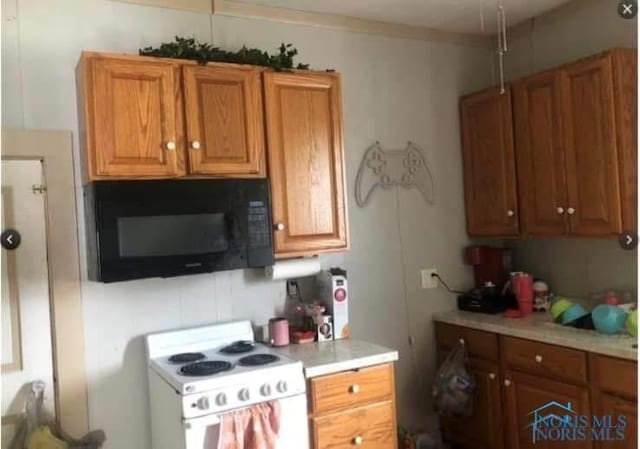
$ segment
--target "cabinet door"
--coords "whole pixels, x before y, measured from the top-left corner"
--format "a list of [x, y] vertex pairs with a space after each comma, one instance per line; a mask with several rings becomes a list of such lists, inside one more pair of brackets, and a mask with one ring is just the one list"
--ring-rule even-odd
[[[560, 441], [545, 440], [543, 436], [545, 429], [542, 425], [533, 426], [537, 411], [540, 419], [551, 414], [560, 416], [573, 415], [561, 407], [569, 407], [579, 415], [590, 416], [589, 397], [587, 388], [549, 380], [538, 376], [529, 375], [521, 372], [506, 370], [504, 378], [505, 411], [507, 426], [506, 433], [508, 441], [507, 446], [511, 449], [551, 449], [559, 447], [566, 449], [586, 449], [592, 447], [590, 440]], [[557, 438], [557, 433], [551, 431], [551, 438]], [[544, 407], [554, 401], [555, 404]], [[534, 443], [534, 434], [537, 440]]]
[[461, 118], [465, 184], [465, 196], [468, 234], [472, 236], [517, 236], [519, 231], [517, 214], [516, 173], [513, 142], [510, 87], [502, 96], [496, 88], [466, 97], [461, 100]]
[[498, 375], [498, 367], [494, 364], [471, 359], [469, 369], [476, 382], [476, 390], [474, 394], [474, 404], [473, 415], [468, 417], [456, 417], [442, 418], [443, 432], [446, 441], [475, 449], [499, 449], [503, 447], [503, 436], [502, 409], [500, 387], [500, 381]]
[[554, 71], [530, 77], [514, 85], [514, 105], [515, 139], [519, 197], [520, 223], [522, 234], [535, 236], [560, 235], [567, 233], [568, 225], [566, 216], [567, 200], [565, 161], [562, 137], [561, 94], [561, 81], [558, 73]]
[[594, 236], [616, 235], [622, 231], [621, 209], [613, 94], [611, 54], [607, 54], [597, 58], [584, 60], [561, 69], [563, 101], [563, 129], [565, 145], [569, 203], [567, 212], [570, 217], [571, 233], [575, 235]]
[[595, 449], [635, 449], [638, 447], [637, 434], [637, 402], [630, 401], [596, 391], [593, 396], [594, 408], [594, 414], [599, 417], [606, 416], [611, 416], [615, 426], [620, 416], [624, 416], [626, 426], [620, 435], [614, 432], [610, 432], [606, 435], [604, 440], [598, 441], [594, 444]]
[[183, 68], [189, 166], [189, 174], [232, 176], [264, 176], [264, 141], [262, 123], [262, 107], [260, 69], [246, 66], [206, 65], [208, 66], [187, 66]]
[[340, 77], [336, 74], [311, 74], [266, 72], [264, 76], [269, 170], [272, 194], [273, 221], [277, 229], [274, 238], [276, 257], [291, 256], [333, 250], [347, 250], [347, 232]]
[[638, 130], [637, 89], [637, 49], [628, 48], [620, 49], [612, 50], [615, 101], [618, 151], [620, 178], [623, 225], [624, 230], [637, 233], [638, 177], [637, 171], [638, 167], [637, 150], [638, 143], [637, 134]]
[[136, 58], [98, 56], [84, 58], [83, 69], [85, 108], [87, 153], [90, 179], [117, 178], [160, 178], [177, 176], [184, 173], [180, 128], [182, 124], [177, 111], [180, 104], [177, 79], [177, 66], [172, 63], [148, 58]]

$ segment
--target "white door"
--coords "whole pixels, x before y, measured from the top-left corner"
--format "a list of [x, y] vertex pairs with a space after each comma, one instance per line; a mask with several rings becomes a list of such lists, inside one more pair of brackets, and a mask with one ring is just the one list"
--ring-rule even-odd
[[1, 212], [2, 230], [15, 229], [21, 234], [21, 244], [12, 251], [1, 247], [1, 292], [2, 296], [1, 313], [1, 373], [2, 381], [1, 404], [2, 415], [1, 448], [5, 449], [12, 438], [17, 418], [24, 409], [25, 399], [31, 383], [37, 379], [46, 382], [44, 407], [52, 413], [55, 409], [54, 400], [51, 324], [47, 256], [45, 209], [46, 192], [39, 192], [36, 188], [43, 183], [42, 163], [38, 160], [2, 160], [1, 190], [2, 194]]

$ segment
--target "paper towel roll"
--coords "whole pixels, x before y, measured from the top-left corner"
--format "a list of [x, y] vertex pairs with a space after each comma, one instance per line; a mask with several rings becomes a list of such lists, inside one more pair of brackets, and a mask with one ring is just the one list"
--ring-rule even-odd
[[313, 257], [311, 258], [303, 258], [278, 261], [272, 266], [265, 267], [265, 273], [266, 277], [275, 280], [289, 279], [314, 275], [321, 271], [321, 265], [318, 257]]

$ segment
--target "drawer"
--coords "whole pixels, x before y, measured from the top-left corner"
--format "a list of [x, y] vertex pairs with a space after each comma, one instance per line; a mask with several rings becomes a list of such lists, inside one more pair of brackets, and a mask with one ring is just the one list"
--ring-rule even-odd
[[537, 374], [544, 377], [559, 379], [577, 384], [587, 384], [587, 362], [586, 353], [581, 351], [558, 346], [541, 343], [534, 341], [502, 336], [501, 341], [501, 352], [506, 368], [518, 369], [531, 374]]
[[595, 354], [589, 354], [589, 376], [591, 381], [591, 385], [600, 390], [614, 394], [635, 399], [637, 396], [637, 366], [636, 362]]
[[396, 449], [397, 443], [395, 413], [393, 402], [389, 401], [358, 408], [348, 411], [311, 419], [312, 439], [314, 443], [314, 449], [351, 449], [355, 447], [366, 449]]
[[457, 345], [461, 339], [465, 342], [469, 356], [482, 359], [498, 361], [498, 339], [497, 335], [493, 333], [439, 322], [435, 322], [436, 341], [438, 346], [442, 349], [448, 351]]
[[352, 371], [346, 371], [310, 379], [310, 411], [315, 414], [339, 410], [356, 406], [392, 399], [394, 393], [393, 364], [385, 364]]

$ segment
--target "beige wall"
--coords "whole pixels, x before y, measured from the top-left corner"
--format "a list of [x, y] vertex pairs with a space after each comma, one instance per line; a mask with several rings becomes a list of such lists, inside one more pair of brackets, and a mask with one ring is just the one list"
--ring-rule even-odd
[[[616, 13], [617, 2], [598, 0], [576, 0], [559, 9], [536, 19], [514, 31], [517, 36], [510, 40], [505, 62], [506, 75], [511, 80], [613, 47], [637, 47], [637, 20], [623, 20]], [[513, 243], [514, 261], [517, 268], [529, 271], [550, 281], [555, 291], [567, 295], [582, 296], [608, 289], [637, 290], [637, 251], [623, 251], [614, 240], [530, 240]]]
[[[491, 58], [486, 50], [449, 44], [412, 41], [256, 20], [230, 18], [146, 7], [102, 0], [57, 0], [53, 8], [48, 0], [3, 0], [2, 109], [4, 127], [72, 129], [77, 143], [74, 68], [82, 49], [135, 52], [139, 47], [169, 41], [177, 34], [195, 37], [234, 49], [245, 43], [265, 49], [274, 49], [282, 42], [293, 42], [300, 51], [299, 61], [311, 63], [314, 68], [333, 68], [343, 74], [346, 158], [352, 249], [350, 253], [322, 258], [323, 266], [343, 265], [349, 272], [353, 336], [398, 349], [401, 357], [397, 369], [400, 422], [421, 424], [430, 413], [429, 394], [435, 358], [430, 313], [454, 307], [454, 299], [442, 290], [420, 290], [419, 268], [437, 267], [453, 287], [464, 287], [470, 283], [470, 272], [462, 263], [461, 249], [466, 243], [457, 102], [459, 95], [490, 84]], [[142, 336], [149, 332], [216, 321], [246, 318], [262, 323], [283, 306], [284, 282], [267, 282], [255, 271], [236, 271], [170, 279], [152, 279], [107, 285], [82, 281], [91, 427], [104, 429], [108, 437], [106, 449], [149, 449], [149, 437], [146, 372]], [[365, 149], [377, 139], [387, 148], [403, 148], [410, 138], [422, 147], [435, 175], [435, 206], [427, 206], [417, 191], [377, 191], [366, 209], [358, 209], [353, 198], [355, 173]], [[82, 269], [84, 278], [84, 225], [79, 223]], [[83, 218], [80, 183], [77, 175], [78, 216]], [[417, 339], [413, 356], [408, 346], [409, 333]], [[403, 302], [407, 291], [408, 307]]]

